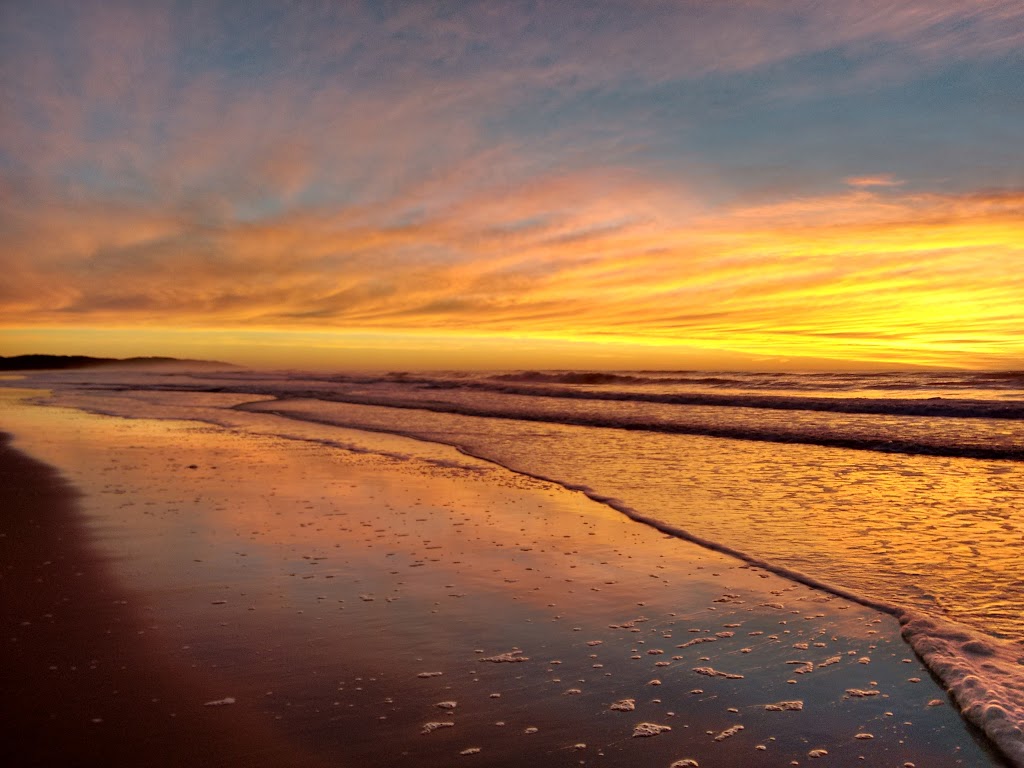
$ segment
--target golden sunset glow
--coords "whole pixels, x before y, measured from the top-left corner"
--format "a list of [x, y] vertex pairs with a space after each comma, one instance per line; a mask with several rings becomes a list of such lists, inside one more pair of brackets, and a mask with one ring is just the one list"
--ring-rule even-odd
[[[1024, 43], [1024, 15], [1014, 3], [987, 3], [982, 11], [933, 1], [889, 15], [839, 2], [808, 5], [800, 25], [768, 3], [743, 11], [731, 2], [705, 14], [688, 4], [642, 4], [624, 28], [614, 3], [577, 15], [551, 10], [546, 26], [578, 30], [563, 41], [516, 4], [491, 12], [473, 3], [450, 14], [426, 3], [386, 19], [345, 3], [325, 15], [300, 7], [269, 26], [211, 10], [180, 17], [158, 7], [85, 6], [65, 16], [48, 7], [6, 8], [2, 68], [12, 76], [0, 141], [0, 267], [0, 353], [175, 354], [271, 366], [358, 367], [1014, 367], [1024, 358], [1024, 168], [1021, 163], [1020, 79], [1011, 77]], [[984, 81], [985, 109], [973, 109]]]

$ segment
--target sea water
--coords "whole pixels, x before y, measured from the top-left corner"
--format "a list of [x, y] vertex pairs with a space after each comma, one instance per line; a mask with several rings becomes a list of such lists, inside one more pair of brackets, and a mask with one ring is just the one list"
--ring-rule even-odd
[[278, 433], [307, 439], [332, 425], [397, 433], [456, 446], [466, 453], [582, 491], [645, 523], [902, 616], [910, 640], [956, 692], [977, 723], [1024, 721], [1024, 373], [718, 374], [687, 372], [539, 372], [330, 375], [298, 372], [114, 373], [108, 371], [34, 375], [32, 384], [55, 387], [56, 402], [125, 415], [198, 418], [239, 428], [266, 427], [271, 414]]

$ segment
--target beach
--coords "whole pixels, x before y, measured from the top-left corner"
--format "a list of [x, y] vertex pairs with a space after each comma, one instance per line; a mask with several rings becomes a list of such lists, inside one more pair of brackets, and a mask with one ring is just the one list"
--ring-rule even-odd
[[897, 619], [639, 524], [583, 494], [464, 455], [453, 448], [391, 435], [332, 427], [317, 440], [245, 432], [193, 421], [118, 418], [26, 403], [26, 392], [4, 392], [2, 429], [14, 436], [3, 452], [4, 552], [6, 722], [13, 724], [15, 765], [183, 765], [489, 765], [738, 765], [1003, 766], [900, 636]]
[[0, 561], [0, 768], [159, 767], [354, 768], [619, 768], [1024, 768], [1024, 0], [738, 0], [175, 2], [33, 0], [0, 3]]

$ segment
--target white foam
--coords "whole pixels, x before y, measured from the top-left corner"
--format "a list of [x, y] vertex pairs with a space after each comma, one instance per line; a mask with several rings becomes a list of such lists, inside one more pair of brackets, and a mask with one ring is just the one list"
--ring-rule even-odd
[[204, 703], [204, 706], [212, 707], [230, 705], [236, 703], [236, 699], [233, 697], [226, 697], [222, 699], [209, 701]]
[[714, 741], [719, 742], [723, 741], [731, 737], [744, 730], [744, 725], [738, 724], [730, 727], [724, 730], [714, 737]]
[[684, 643], [675, 647], [680, 648], [686, 648], [698, 644], [710, 642], [715, 642], [719, 639], [716, 637], [706, 636], [704, 637], [698, 637]]
[[650, 737], [658, 735], [663, 732], [673, 730], [670, 726], [651, 723], [647, 722], [643, 722], [635, 726], [632, 735], [634, 737]]
[[522, 650], [515, 650], [493, 656], [478, 659], [481, 662], [504, 663], [512, 663], [529, 661], [529, 657], [522, 656]]
[[693, 669], [693, 671], [699, 674], [710, 677], [722, 677], [728, 679], [742, 679], [745, 677], [740, 674], [728, 673], [717, 670], [710, 667], [698, 667]]
[[428, 734], [436, 730], [443, 728], [454, 727], [455, 723], [453, 722], [428, 722], [423, 725], [421, 732], [421, 734]]
[[803, 701], [797, 700], [792, 701], [784, 701], [772, 704], [765, 705], [765, 711], [801, 711], [803, 708]]
[[846, 697], [853, 698], [863, 698], [876, 696], [880, 694], [880, 691], [872, 689], [862, 689], [852, 688], [845, 691]]
[[980, 727], [1002, 750], [1015, 766], [1024, 766], [1024, 648], [1021, 644], [1001, 641], [957, 625], [941, 623], [929, 617], [907, 615], [901, 618], [903, 635], [931, 670], [941, 678], [965, 717]]

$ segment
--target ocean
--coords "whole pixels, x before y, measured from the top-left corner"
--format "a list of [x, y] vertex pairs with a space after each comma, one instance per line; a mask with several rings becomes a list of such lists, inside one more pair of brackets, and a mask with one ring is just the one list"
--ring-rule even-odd
[[774, 373], [715, 373], [682, 371], [327, 374], [296, 371], [122, 372], [108, 370], [37, 374], [15, 385], [51, 388], [51, 403], [121, 416], [186, 418], [306, 440], [334, 443], [336, 426], [393, 433], [457, 447], [461, 452], [579, 491], [665, 533], [740, 557], [758, 566], [900, 616], [910, 643], [954, 692], [970, 718], [982, 725], [998, 719], [1024, 721], [1024, 372]]

